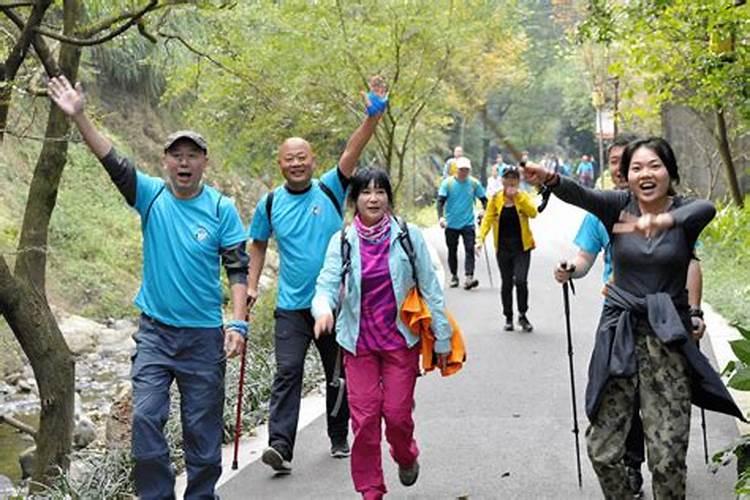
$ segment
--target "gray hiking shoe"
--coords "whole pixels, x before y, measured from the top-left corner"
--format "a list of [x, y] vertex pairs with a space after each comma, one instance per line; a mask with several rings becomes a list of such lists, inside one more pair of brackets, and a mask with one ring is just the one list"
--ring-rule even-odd
[[263, 463], [271, 467], [276, 474], [283, 475], [290, 474], [292, 470], [290, 462], [285, 459], [280, 452], [271, 446], [269, 446], [264, 450], [261, 458]]
[[449, 285], [451, 288], [455, 288], [458, 287], [459, 283], [459, 279], [458, 276], [454, 275], [450, 277]]
[[336, 458], [345, 458], [350, 456], [351, 452], [348, 442], [344, 439], [343, 441], [338, 442], [332, 442], [330, 452], [331, 457]]
[[479, 281], [476, 279], [471, 275], [467, 275], [463, 286], [464, 289], [467, 290], [473, 289], [479, 285]]
[[518, 321], [519, 325], [524, 332], [529, 332], [533, 331], [533, 327], [525, 315], [521, 315]]
[[417, 481], [420, 467], [418, 461], [416, 461], [409, 467], [403, 467], [399, 466], [398, 473], [400, 482], [405, 486], [411, 486]]

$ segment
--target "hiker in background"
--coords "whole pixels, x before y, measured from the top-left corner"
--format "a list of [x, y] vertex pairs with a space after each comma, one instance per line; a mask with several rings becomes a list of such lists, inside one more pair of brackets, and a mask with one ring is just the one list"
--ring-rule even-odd
[[465, 254], [465, 276], [464, 289], [468, 290], [476, 287], [480, 282], [474, 277], [475, 263], [474, 247], [475, 243], [475, 219], [474, 206], [477, 199], [481, 201], [483, 208], [487, 207], [487, 199], [484, 189], [478, 180], [470, 175], [471, 171], [471, 161], [467, 158], [462, 156], [457, 162], [458, 171], [455, 177], [451, 176], [443, 180], [438, 191], [437, 207], [440, 227], [445, 230], [445, 237], [448, 250], [448, 262], [451, 275], [449, 286], [453, 288], [459, 286], [458, 269], [458, 259], [457, 255], [459, 238], [463, 239]]
[[334, 328], [334, 311], [338, 310], [335, 323], [335, 339], [343, 350], [343, 363], [354, 436], [351, 459], [351, 473], [355, 488], [365, 500], [380, 499], [387, 491], [383, 476], [381, 452], [381, 421], [385, 421], [385, 435], [402, 484], [409, 487], [416, 482], [419, 473], [418, 448], [414, 436], [414, 389], [419, 370], [420, 341], [401, 320], [399, 312], [408, 292], [415, 286], [412, 264], [400, 238], [409, 238], [415, 254], [415, 267], [421, 295], [429, 307], [436, 341], [434, 349], [443, 365], [449, 354], [451, 330], [444, 312], [443, 294], [421, 231], [409, 223], [407, 235], [393, 215], [393, 196], [390, 181], [385, 171], [371, 167], [358, 170], [351, 181], [348, 199], [354, 210], [353, 224], [330, 239], [322, 271], [318, 277], [312, 311], [315, 321], [315, 338], [322, 338]]
[[593, 164], [591, 163], [589, 155], [585, 154], [582, 155], [580, 163], [578, 165], [576, 172], [577, 177], [580, 184], [586, 187], [592, 188], [594, 185], [595, 178], [594, 173], [595, 175]]
[[515, 285], [519, 314], [518, 325], [525, 332], [530, 332], [534, 329], [527, 317], [529, 292], [527, 280], [530, 264], [531, 251], [535, 246], [529, 223], [529, 218], [535, 218], [538, 212], [531, 196], [527, 193], [519, 190], [520, 172], [516, 166], [507, 166], [502, 172], [502, 181], [503, 189], [491, 199], [481, 224], [477, 246], [477, 253], [481, 250], [486, 235], [492, 229], [497, 261], [501, 277], [501, 300], [505, 322], [504, 331], [514, 330], [513, 316], [513, 288]]
[[705, 200], [684, 198], [675, 194], [672, 184], [679, 182], [677, 163], [672, 149], [664, 139], [655, 137], [631, 142], [625, 149], [621, 163], [621, 175], [628, 180], [629, 191], [599, 191], [587, 188], [535, 165], [527, 165], [523, 174], [531, 184], [548, 186], [559, 198], [591, 212], [601, 220], [610, 236], [613, 260], [613, 282], [609, 283], [590, 364], [585, 408], [591, 424], [586, 433], [588, 453], [606, 498], [625, 498], [630, 496], [623, 459], [626, 439], [631, 425], [636, 396], [640, 401], [654, 499], [685, 498], [686, 460], [690, 426], [691, 401], [702, 407], [742, 418], [742, 413], [735, 404], [719, 376], [691, 339], [691, 313], [686, 290], [687, 272], [699, 234], [715, 215], [714, 204]]
[[324, 253], [331, 236], [342, 226], [341, 208], [349, 182], [362, 152], [375, 131], [387, 103], [386, 85], [381, 77], [373, 77], [370, 82], [365, 119], [350, 137], [337, 165], [325, 172], [320, 179], [312, 179], [315, 159], [311, 145], [303, 138], [288, 138], [279, 148], [278, 163], [286, 183], [262, 197], [257, 204], [249, 229], [251, 261], [248, 282], [248, 292], [251, 302], [257, 298], [259, 281], [269, 239], [274, 235], [278, 247], [280, 263], [274, 334], [276, 370], [271, 394], [269, 424], [269, 445], [263, 452], [262, 461], [279, 474], [290, 473], [299, 414], [305, 356], [310, 343], [314, 340], [324, 368], [326, 379], [327, 426], [331, 455], [336, 458], [347, 457], [350, 451], [347, 439], [349, 411], [345, 402], [336, 416], [331, 416], [339, 391], [330, 385], [338, 352], [336, 344], [330, 337], [313, 338], [313, 321], [310, 311], [317, 276], [323, 264]]
[[[562, 262], [556, 266], [553, 275], [561, 285], [571, 279], [578, 279], [587, 275], [599, 253], [603, 252], [604, 269], [602, 280], [605, 285], [611, 280], [612, 275], [610, 238], [603, 223], [591, 213], [587, 213], [582, 222], [575, 238], [574, 243], [579, 249], [575, 257]], [[641, 495], [643, 482], [641, 467], [645, 460], [643, 425], [640, 413], [640, 400], [636, 396], [631, 427], [626, 440], [623, 461], [626, 468], [627, 486], [634, 495]], [[620, 163], [625, 147], [636, 137], [618, 136], [608, 148], [608, 166], [612, 182], [616, 189], [628, 189], [627, 180], [620, 175]], [[687, 283], [688, 297], [691, 311], [700, 311], [702, 291], [702, 285], [700, 264], [696, 259], [692, 259], [688, 269]], [[706, 328], [700, 312], [700, 317], [696, 314], [691, 314], [693, 338], [700, 340]]]
[[491, 167], [490, 174], [487, 180], [486, 191], [486, 198], [490, 199], [498, 192], [502, 189], [502, 182], [501, 173], [508, 165], [504, 163], [502, 154], [498, 153], [495, 161]]
[[463, 147], [459, 145], [454, 147], [453, 156], [447, 159], [444, 165], [442, 174], [442, 178], [445, 179], [449, 177], [457, 175], [457, 163], [459, 159], [463, 157]]
[[[140, 215], [143, 240], [143, 262], [142, 281], [135, 303], [141, 311], [131, 372], [133, 392], [132, 435], [133, 477], [138, 497], [147, 500], [174, 498], [175, 477], [164, 429], [170, 410], [170, 389], [175, 379], [180, 393], [184, 456], [187, 474], [186, 499], [215, 498], [215, 485], [221, 474], [221, 448], [223, 435], [224, 383], [226, 359], [242, 352], [249, 327], [245, 320], [248, 259], [245, 249], [245, 232], [233, 201], [201, 181], [208, 164], [207, 143], [198, 132], [183, 130], [169, 135], [164, 144], [162, 162], [166, 180], [149, 176], [137, 168], [131, 160], [121, 155], [95, 127], [85, 113], [85, 99], [79, 83], [74, 89], [63, 75], [49, 80], [49, 95], [61, 110], [74, 122], [87, 146], [100, 161], [125, 200]], [[231, 291], [232, 319], [224, 323], [222, 312], [222, 290], [219, 265], [225, 267]]]

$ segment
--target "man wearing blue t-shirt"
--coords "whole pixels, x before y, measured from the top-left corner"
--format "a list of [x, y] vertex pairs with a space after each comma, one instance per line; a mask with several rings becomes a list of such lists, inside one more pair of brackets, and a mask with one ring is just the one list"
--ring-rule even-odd
[[[115, 150], [109, 140], [99, 133], [84, 113], [84, 97], [78, 85], [74, 89], [64, 76], [50, 80], [49, 95], [65, 114], [72, 118], [88, 147], [100, 160], [124, 198], [140, 214], [143, 239], [143, 278], [135, 303], [142, 312], [138, 330], [131, 374], [133, 389], [132, 450], [135, 461], [133, 475], [138, 495], [144, 500], [174, 498], [174, 474], [163, 429], [169, 415], [170, 387], [176, 378], [180, 393], [184, 448], [187, 477], [186, 499], [215, 498], [215, 484], [221, 474], [221, 448], [223, 433], [224, 380], [226, 358], [241, 353], [248, 330], [246, 321], [247, 265], [244, 228], [232, 200], [201, 182], [207, 163], [207, 143], [201, 135], [192, 131], [176, 131], [166, 139], [162, 164], [168, 179], [152, 177], [136, 169], [133, 163]], [[220, 279], [220, 262], [226, 270], [231, 289], [233, 319], [224, 326], [222, 312], [222, 287]]]
[[248, 282], [250, 301], [255, 299], [269, 239], [275, 236], [280, 258], [278, 292], [275, 314], [275, 347], [276, 369], [271, 395], [269, 425], [269, 446], [263, 451], [262, 460], [278, 474], [290, 474], [299, 414], [305, 356], [310, 343], [314, 341], [320, 355], [326, 376], [327, 428], [333, 457], [340, 458], [348, 456], [350, 452], [347, 440], [349, 412], [345, 399], [336, 416], [331, 416], [339, 391], [331, 387], [338, 355], [335, 336], [324, 336], [314, 340], [311, 306], [317, 277], [322, 267], [327, 247], [332, 236], [342, 226], [342, 212], [347, 186], [363, 150], [374, 133], [387, 103], [385, 82], [379, 76], [370, 80], [371, 91], [367, 95], [367, 116], [350, 138], [336, 166], [327, 171], [318, 179], [312, 179], [316, 161], [310, 144], [302, 138], [288, 138], [280, 147], [277, 160], [286, 183], [259, 199], [249, 229], [251, 261]]
[[[559, 283], [564, 283], [570, 279], [577, 279], [585, 276], [591, 268], [599, 252], [603, 252], [604, 268], [602, 279], [605, 284], [609, 282], [613, 273], [610, 236], [602, 222], [591, 213], [586, 213], [574, 241], [579, 250], [574, 259], [561, 263], [555, 268], [554, 277]], [[636, 495], [640, 495], [643, 482], [641, 466], [645, 459], [643, 424], [639, 412], [639, 404], [636, 403], [629, 433], [626, 440], [624, 462], [629, 489]], [[628, 189], [627, 180], [620, 175], [620, 162], [625, 146], [635, 138], [628, 136], [620, 136], [614, 140], [608, 151], [608, 160], [611, 179], [616, 189]], [[702, 287], [701, 269], [698, 261], [693, 259], [688, 269], [687, 286], [691, 309], [700, 311]], [[700, 317], [694, 316], [694, 338], [699, 339], [706, 329], [700, 312]]]
[[438, 190], [437, 207], [440, 227], [445, 230], [446, 243], [448, 250], [448, 262], [451, 275], [449, 286], [454, 288], [458, 286], [459, 280], [457, 275], [458, 265], [457, 255], [459, 238], [463, 239], [465, 254], [465, 278], [464, 289], [468, 290], [476, 287], [480, 283], [474, 277], [475, 260], [474, 256], [475, 234], [475, 220], [474, 207], [476, 198], [481, 201], [483, 208], [487, 207], [487, 198], [484, 189], [478, 180], [470, 175], [471, 169], [471, 162], [467, 157], [462, 157], [457, 160], [457, 172], [455, 176], [450, 176], [442, 181]]

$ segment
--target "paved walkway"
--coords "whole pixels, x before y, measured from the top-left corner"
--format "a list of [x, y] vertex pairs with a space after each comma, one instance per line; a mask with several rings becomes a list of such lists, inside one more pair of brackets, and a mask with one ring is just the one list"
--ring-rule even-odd
[[[480, 288], [469, 292], [458, 289], [447, 290], [447, 304], [460, 321], [467, 340], [469, 362], [459, 375], [444, 379], [433, 373], [419, 380], [417, 391], [416, 422], [422, 472], [416, 485], [407, 489], [399, 484], [395, 467], [384, 448], [384, 467], [390, 498], [429, 499], [575, 499], [602, 498], [585, 451], [583, 404], [586, 368], [600, 306], [600, 266], [593, 268], [592, 275], [577, 283], [578, 295], [572, 300], [575, 361], [584, 488], [577, 487], [574, 442], [561, 290], [551, 277], [551, 268], [561, 255], [572, 255], [571, 241], [582, 213], [553, 199], [548, 210], [532, 225], [538, 248], [533, 254], [530, 278], [530, 319], [535, 326], [534, 333], [503, 332], [500, 312], [497, 267], [493, 265], [495, 289], [489, 287], [484, 256], [477, 262]], [[299, 433], [292, 476], [276, 478], [257, 460], [223, 485], [219, 492], [223, 499], [356, 499], [348, 469], [348, 460], [329, 459], [324, 418], [317, 418]], [[728, 466], [713, 475], [704, 466], [699, 411], [694, 407], [689, 455], [688, 499], [731, 499], [735, 472]], [[730, 444], [737, 435], [735, 421], [725, 416], [708, 413], [707, 420], [710, 453]], [[431, 230], [427, 232], [444, 262], [445, 252], [441, 232]], [[647, 473], [646, 498], [651, 498]]]

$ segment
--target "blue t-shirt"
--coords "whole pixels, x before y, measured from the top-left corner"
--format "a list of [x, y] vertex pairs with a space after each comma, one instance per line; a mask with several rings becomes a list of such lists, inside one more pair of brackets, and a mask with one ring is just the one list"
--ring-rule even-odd
[[332, 201], [318, 185], [321, 181], [333, 192], [342, 210], [348, 181], [335, 166], [319, 179], [313, 179], [310, 188], [302, 192], [291, 192], [284, 186], [275, 189], [271, 213], [272, 224], [269, 223], [266, 210], [267, 194], [258, 201], [249, 229], [248, 235], [251, 240], [267, 241], [273, 233], [276, 239], [280, 257], [280, 263], [277, 308], [295, 310], [310, 308], [312, 302], [317, 277], [322, 267], [329, 242], [333, 234], [342, 227], [342, 219]]
[[149, 176], [139, 171], [136, 177], [136, 197], [134, 207], [140, 215], [143, 237], [143, 258], [142, 283], [134, 304], [143, 312], [159, 321], [172, 326], [190, 328], [214, 328], [222, 325], [222, 293], [220, 277], [220, 251], [245, 241], [246, 237], [242, 223], [232, 200], [209, 186], [204, 186], [198, 196], [185, 200], [175, 197], [162, 179]]
[[450, 177], [443, 180], [439, 188], [438, 196], [446, 198], [444, 209], [445, 218], [447, 227], [451, 229], [462, 229], [474, 225], [474, 210], [475, 200], [486, 197], [485, 190], [476, 178], [468, 177], [463, 182], [454, 177]]
[[587, 213], [582, 222], [574, 241], [574, 244], [583, 251], [596, 257], [600, 251], [604, 250], [604, 270], [602, 278], [604, 283], [607, 283], [612, 273], [612, 260], [610, 239], [605, 227], [601, 221], [591, 213]]

